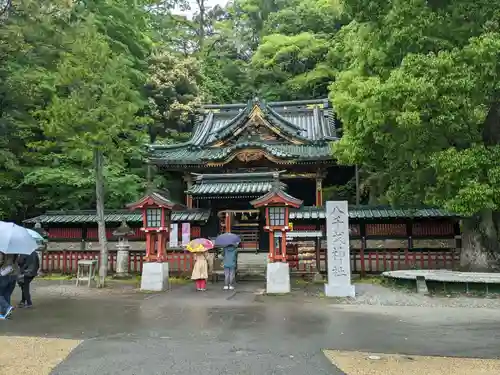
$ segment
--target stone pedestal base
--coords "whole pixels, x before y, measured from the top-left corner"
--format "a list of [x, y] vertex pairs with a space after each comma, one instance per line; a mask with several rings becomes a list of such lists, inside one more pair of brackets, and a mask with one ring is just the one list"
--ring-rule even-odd
[[280, 263], [268, 263], [267, 266], [266, 291], [269, 294], [279, 294], [290, 293], [291, 289], [290, 282], [290, 278], [289, 267], [288, 263]]
[[168, 263], [148, 262], [143, 264], [143, 267], [141, 283], [141, 290], [148, 291], [166, 291], [169, 287], [169, 267]]
[[315, 273], [313, 277], [313, 282], [318, 283], [324, 282], [324, 278], [322, 274], [320, 273]]
[[349, 283], [347, 284], [325, 284], [325, 295], [328, 297], [355, 297], [355, 287]]
[[117, 253], [117, 260], [116, 273], [115, 277], [118, 278], [129, 278], [130, 276], [128, 272], [129, 264], [129, 251], [127, 250], [118, 250]]

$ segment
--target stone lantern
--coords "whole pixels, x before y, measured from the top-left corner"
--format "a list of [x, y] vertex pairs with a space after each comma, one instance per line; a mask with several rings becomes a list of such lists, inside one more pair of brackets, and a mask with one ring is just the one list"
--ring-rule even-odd
[[303, 201], [296, 198], [290, 195], [284, 191], [276, 175], [274, 186], [270, 192], [250, 202], [250, 204], [256, 208], [264, 208], [265, 211], [266, 223], [264, 230], [269, 233], [269, 262], [267, 266], [267, 293], [290, 293], [290, 285], [289, 266], [287, 262], [286, 249], [286, 232], [290, 230], [289, 223], [289, 207], [298, 208], [302, 205]]
[[180, 210], [185, 207], [169, 200], [166, 193], [158, 192], [151, 192], [136, 202], [127, 205], [128, 209], [135, 210], [139, 209], [142, 211], [143, 225], [141, 229], [146, 235], [146, 251], [145, 262], [143, 266], [141, 285], [141, 289], [153, 291], [163, 291], [168, 285], [168, 264], [166, 261], [166, 249], [170, 227], [172, 210]]
[[117, 259], [116, 276], [119, 278], [124, 278], [129, 276], [128, 272], [129, 260], [129, 250], [130, 246], [127, 237], [134, 234], [134, 231], [132, 231], [125, 221], [122, 221], [121, 225], [112, 232], [113, 236], [118, 238], [117, 251]]

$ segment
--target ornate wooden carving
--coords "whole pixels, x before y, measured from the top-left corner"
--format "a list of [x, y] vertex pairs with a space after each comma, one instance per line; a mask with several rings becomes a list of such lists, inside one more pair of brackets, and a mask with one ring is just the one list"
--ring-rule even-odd
[[249, 162], [259, 160], [265, 157], [265, 152], [261, 150], [245, 150], [236, 154], [236, 158], [242, 162]]
[[246, 140], [251, 141], [273, 141], [278, 140], [281, 138], [268, 127], [257, 122], [253, 122], [249, 124], [236, 136], [236, 141]]

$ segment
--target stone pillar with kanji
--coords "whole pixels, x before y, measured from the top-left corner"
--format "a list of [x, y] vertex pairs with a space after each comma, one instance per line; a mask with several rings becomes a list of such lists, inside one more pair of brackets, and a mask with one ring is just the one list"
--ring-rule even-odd
[[146, 238], [146, 254], [142, 272], [141, 289], [151, 291], [165, 291], [168, 287], [169, 272], [167, 258], [167, 247], [169, 235], [172, 211], [182, 209], [185, 207], [171, 201], [166, 195], [159, 192], [152, 192], [139, 200], [126, 206], [132, 210], [142, 210], [143, 226], [141, 230], [145, 232]]
[[265, 212], [266, 224], [263, 229], [268, 232], [269, 238], [269, 251], [266, 275], [266, 292], [270, 294], [281, 294], [290, 292], [290, 280], [289, 265], [287, 261], [286, 246], [286, 234], [289, 229], [289, 207], [298, 208], [302, 205], [303, 201], [293, 197], [284, 191], [277, 178], [270, 192], [250, 202], [256, 208], [263, 208]]

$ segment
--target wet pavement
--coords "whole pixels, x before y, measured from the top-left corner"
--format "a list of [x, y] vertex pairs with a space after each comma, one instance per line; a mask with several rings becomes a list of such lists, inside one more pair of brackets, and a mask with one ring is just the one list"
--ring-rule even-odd
[[146, 294], [129, 291], [119, 293], [89, 292], [83, 296], [50, 294], [43, 296], [35, 290], [36, 309], [30, 310], [17, 310], [12, 320], [0, 325], [0, 335], [35, 336], [85, 340], [67, 359], [54, 370], [53, 375], [113, 374], [130, 375], [149, 374], [169, 374], [210, 375], [214, 374], [253, 375], [276, 374], [301, 375], [342, 374], [323, 357], [322, 349], [354, 350], [388, 353], [496, 358], [500, 344], [500, 318], [497, 310], [483, 309], [371, 306], [351, 306], [276, 297], [258, 302], [254, 293], [260, 286], [252, 285], [241, 286], [238, 292], [228, 293], [216, 288], [204, 294], [195, 293], [190, 286], [176, 286], [171, 292], [160, 294]]

